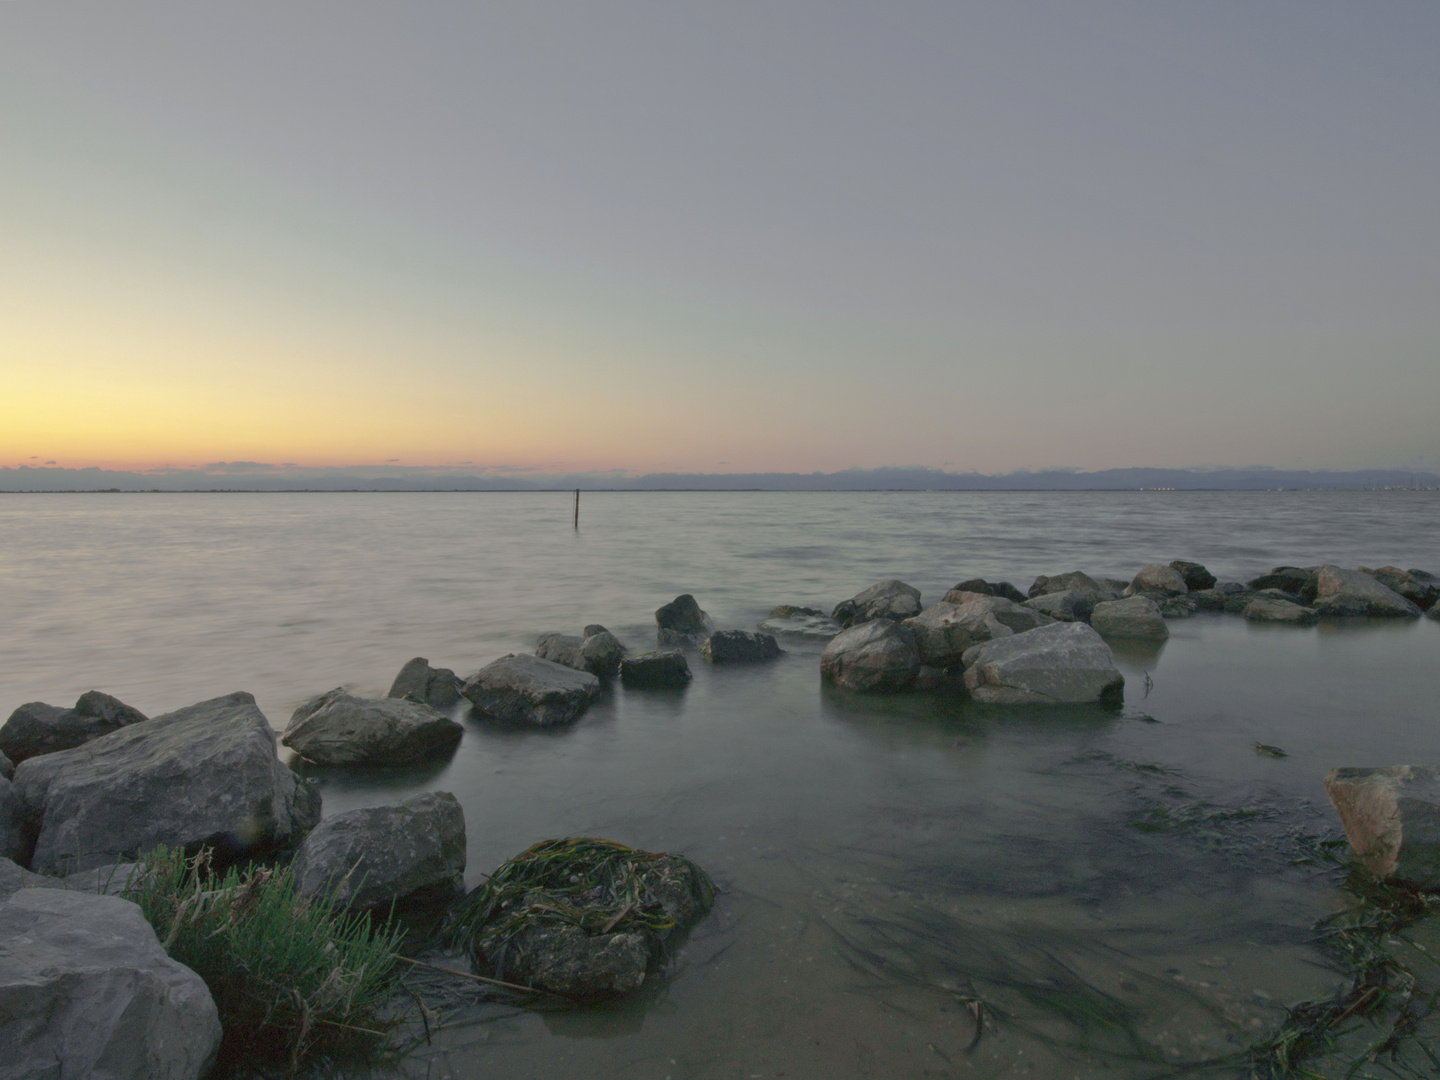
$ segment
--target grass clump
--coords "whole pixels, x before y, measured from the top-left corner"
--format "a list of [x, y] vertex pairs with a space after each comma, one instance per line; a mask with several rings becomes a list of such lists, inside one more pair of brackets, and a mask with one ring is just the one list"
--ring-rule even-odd
[[318, 1055], [345, 1056], [377, 1051], [383, 1046], [390, 1025], [376, 1011], [398, 986], [394, 956], [400, 932], [388, 922], [375, 928], [369, 915], [334, 910], [324, 895], [308, 899], [297, 897], [291, 868], [233, 867], [221, 874], [213, 871], [208, 848], [189, 858], [183, 851], [160, 848], [146, 856], [144, 868], [125, 887], [122, 894], [139, 906], [171, 957], [196, 971], [207, 984], [216, 1003], [224, 1033], [220, 1055], [222, 1065], [278, 1065], [293, 1075], [302, 1062]]
[[[642, 851], [609, 840], [570, 837], [540, 842], [506, 862], [462, 903], [452, 923], [451, 941], [468, 952], [475, 970], [567, 996], [582, 996], [632, 989], [673, 942], [673, 935], [688, 928], [712, 906], [716, 888], [702, 869], [680, 856]], [[584, 969], [584, 974], [574, 978], [566, 969]]]

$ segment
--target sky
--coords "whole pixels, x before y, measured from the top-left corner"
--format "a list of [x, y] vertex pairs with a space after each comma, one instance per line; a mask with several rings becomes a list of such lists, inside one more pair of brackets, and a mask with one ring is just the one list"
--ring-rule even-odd
[[314, 467], [379, 465], [504, 473], [822, 471], [900, 466], [969, 470], [1270, 465], [1283, 468], [1440, 468], [1440, 3], [1421, 2], [987, 3], [370, 3], [363, 0], [228, 4], [8, 0], [0, 19], [0, 465], [163, 469], [233, 461]]

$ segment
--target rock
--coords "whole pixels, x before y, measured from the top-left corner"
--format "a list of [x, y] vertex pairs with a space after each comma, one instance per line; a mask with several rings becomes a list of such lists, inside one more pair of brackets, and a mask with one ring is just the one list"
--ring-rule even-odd
[[1316, 599], [1314, 607], [1322, 615], [1367, 615], [1373, 617], [1419, 617], [1422, 613], [1419, 607], [1382, 584], [1368, 574], [1328, 564], [1319, 568], [1316, 577]]
[[902, 692], [912, 689], [921, 667], [921, 657], [914, 630], [888, 619], [875, 619], [852, 627], [833, 638], [822, 654], [820, 664], [822, 677], [848, 689], [861, 692]]
[[769, 617], [758, 625], [758, 629], [764, 633], [827, 640], [839, 633], [842, 628], [839, 623], [818, 609], [786, 605], [780, 605], [770, 610]]
[[1167, 595], [1183, 594], [1189, 592], [1184, 577], [1172, 567], [1162, 564], [1148, 564], [1139, 571], [1131, 583], [1129, 595], [1140, 593], [1159, 593]]
[[988, 613], [1016, 633], [1052, 623], [1056, 620], [1026, 603], [1020, 603], [1002, 596], [988, 596], [952, 590], [945, 595], [945, 602], [964, 607], [970, 610]]
[[433, 668], [425, 657], [416, 657], [406, 663], [397, 675], [385, 697], [393, 699], [408, 699], [443, 712], [451, 709], [462, 700], [460, 689], [462, 682], [452, 669]]
[[1167, 619], [1178, 618], [1187, 618], [1193, 615], [1199, 609], [1199, 605], [1187, 594], [1166, 596], [1162, 598], [1156, 595], [1143, 594], [1158, 604], [1162, 616]]
[[1437, 603], [1426, 612], [1426, 617], [1432, 620], [1440, 621], [1440, 603]]
[[97, 691], [89, 691], [79, 698], [74, 709], [69, 710], [39, 702], [25, 704], [15, 710], [0, 731], [0, 750], [16, 765], [31, 757], [72, 748], [131, 724], [147, 720], [145, 715], [111, 696]]
[[1144, 596], [1133, 597], [1096, 604], [1090, 618], [1090, 625], [1103, 637], [1107, 638], [1161, 641], [1169, 639], [1169, 632], [1159, 606], [1154, 600]]
[[340, 687], [307, 701], [296, 709], [280, 741], [308, 761], [330, 766], [403, 764], [447, 753], [463, 735], [463, 726], [431, 707], [407, 698], [368, 699], [351, 696]]
[[445, 791], [419, 794], [396, 805], [354, 809], [321, 820], [297, 851], [293, 864], [297, 891], [302, 897], [328, 896], [336, 907], [361, 909], [387, 907], [392, 904], [445, 901], [463, 891], [466, 854], [464, 812], [454, 795]]
[[120, 898], [53, 889], [21, 889], [0, 907], [0, 1046], [4, 1047], [3, 1073], [10, 1077], [101, 1078], [112, 1080], [195, 1080], [209, 1068], [221, 1040], [221, 1026], [211, 993], [197, 974], [168, 957], [137, 906]]
[[4, 754], [0, 752], [0, 776], [7, 780], [13, 778], [15, 766], [13, 762]]
[[9, 858], [0, 857], [0, 905], [22, 889], [33, 888], [45, 888], [62, 889], [66, 884], [58, 878], [32, 873]]
[[920, 591], [905, 583], [895, 579], [888, 579], [864, 589], [849, 600], [843, 602], [834, 609], [832, 616], [844, 629], [878, 619], [899, 621], [919, 614], [922, 608]]
[[1363, 864], [1378, 878], [1391, 878], [1430, 891], [1440, 890], [1440, 767], [1403, 765], [1374, 768], [1338, 768], [1330, 771], [1324, 781], [1327, 794], [1340, 817], [1351, 846]]
[[1224, 611], [1227, 595], [1213, 588], [1208, 589], [1192, 590], [1187, 596], [1195, 605], [1197, 610], [1206, 611]]
[[1065, 622], [1084, 621], [1089, 618], [1096, 602], [1094, 598], [1095, 594], [1079, 590], [1069, 590], [1064, 592], [1039, 594], [1026, 601], [1025, 606], [1045, 615], [1053, 620]]
[[1297, 604], [1289, 600], [1260, 595], [1250, 601], [1243, 609], [1243, 615], [1247, 620], [1261, 622], [1277, 622], [1305, 626], [1313, 625], [1318, 621], [1319, 615], [1314, 609]]
[[1409, 600], [1424, 611], [1431, 609], [1440, 597], [1440, 578], [1419, 570], [1401, 570], [1395, 567], [1387, 566], [1372, 570], [1364, 567], [1357, 568], [1360, 572], [1368, 574], [1393, 591]]
[[1063, 623], [1045, 626], [981, 645], [965, 655], [965, 683], [974, 700], [997, 704], [1059, 704], [1097, 702], [1116, 707], [1122, 702], [1124, 679], [1115, 664], [1111, 650], [1096, 631], [1083, 623]]
[[29, 864], [33, 844], [31, 837], [29, 815], [23, 800], [9, 779], [0, 778], [0, 856], [23, 865]]
[[658, 643], [663, 646], [685, 646], [697, 644], [713, 630], [713, 624], [708, 614], [701, 610], [693, 595], [683, 594], [656, 610], [657, 636]]
[[1012, 584], [1006, 581], [990, 583], [982, 579], [976, 578], [956, 585], [950, 592], [969, 592], [998, 597], [1010, 600], [1017, 604], [1023, 604], [1027, 597]]
[[1301, 595], [1303, 599], [1311, 600], [1315, 599], [1315, 580], [1317, 568], [1302, 568], [1286, 566], [1276, 567], [1269, 573], [1256, 578], [1248, 583], [1248, 587], [1257, 591], [1274, 588], [1279, 588], [1286, 592]]
[[572, 722], [585, 712], [600, 694], [600, 681], [595, 675], [533, 656], [509, 654], [490, 663], [466, 680], [462, 692], [482, 715], [500, 721], [547, 726]]
[[[1074, 590], [1091, 593], [1106, 593], [1110, 592], [1083, 572], [1076, 571], [1049, 577], [1043, 575], [1036, 578], [1029, 590], [1028, 598], [1032, 599], [1038, 596], [1068, 592]], [[1107, 595], [1103, 599], [1114, 599], [1115, 597]]]
[[[913, 632], [922, 665], [942, 670], [960, 665], [962, 655], [968, 647], [996, 638], [1010, 636], [1016, 631], [998, 620], [992, 612], [980, 605], [972, 606], [943, 601], [931, 606], [902, 624]], [[984, 600], [993, 600], [992, 596], [951, 591], [947, 596], [971, 596]]]
[[781, 651], [774, 636], [769, 634], [732, 630], [715, 632], [702, 642], [701, 653], [706, 659], [716, 663], [740, 663], [766, 661], [777, 658]]
[[295, 844], [320, 818], [320, 793], [277, 759], [276, 733], [249, 693], [236, 693], [200, 703], [112, 733], [78, 747], [29, 759], [17, 768], [14, 784], [39, 832], [31, 869], [46, 873], [70, 873], [132, 858], [163, 844], [170, 847], [213, 845], [224, 859]]
[[541, 635], [535, 656], [579, 670], [584, 670], [603, 678], [614, 677], [626, 650], [614, 635], [597, 624], [591, 628], [596, 632], [581, 637], [552, 633]]
[[665, 649], [628, 657], [621, 661], [619, 674], [622, 684], [629, 689], [676, 688], [685, 687], [693, 679], [684, 654], [680, 649]]
[[142, 883], [145, 873], [144, 863], [125, 862], [107, 865], [73, 874], [61, 879], [45, 879], [59, 881], [62, 887], [69, 890], [101, 895], [121, 895], [132, 882], [138, 885]]
[[1169, 564], [1181, 577], [1190, 592], [1211, 589], [1216, 585], [1217, 579], [1201, 564], [1183, 560], [1174, 560]]

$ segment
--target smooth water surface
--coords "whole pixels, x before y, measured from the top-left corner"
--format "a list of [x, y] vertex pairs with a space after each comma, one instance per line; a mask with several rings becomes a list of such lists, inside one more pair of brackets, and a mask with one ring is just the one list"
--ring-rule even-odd
[[[1339, 903], [1331, 871], [1292, 863], [1337, 829], [1320, 781], [1331, 766], [1440, 761], [1440, 624], [1357, 622], [1306, 629], [1250, 626], [1234, 615], [1175, 620], [1163, 649], [1116, 649], [1128, 681], [1124, 711], [984, 709], [949, 693], [865, 699], [820, 686], [817, 646], [791, 641], [777, 663], [719, 670], [692, 656], [695, 681], [682, 693], [609, 691], [575, 726], [559, 732], [501, 730], [472, 719], [452, 760], [388, 772], [319, 771], [327, 814], [433, 789], [454, 791], [466, 809], [470, 881], [545, 836], [591, 834], [688, 855], [712, 872], [723, 893], [667, 975], [637, 1002], [544, 1016], [458, 1000], [443, 1031], [399, 1068], [413, 1077], [668, 1077], [1153, 1076], [1172, 1064], [1212, 1062], [1215, 1075], [1236, 1075], [1233, 1056], [1283, 1016], [1283, 1003], [1329, 992], [1337, 980], [1308, 944], [1310, 926]], [[927, 603], [964, 578], [1010, 579], [1024, 590], [1036, 574], [1072, 570], [1127, 578], [1145, 562], [1195, 558], [1223, 578], [1244, 579], [1282, 563], [1440, 567], [1434, 540], [1440, 500], [1433, 492], [1147, 493], [585, 493], [577, 533], [568, 494], [53, 495], [0, 497], [0, 710], [36, 699], [65, 704], [99, 687], [153, 714], [236, 689], [250, 690], [278, 728], [301, 700], [337, 685], [377, 695], [415, 654], [466, 674], [503, 652], [532, 650], [537, 633], [604, 622], [634, 649], [652, 644], [654, 607], [692, 591], [721, 627], [751, 627], [777, 602], [830, 606], [880, 578], [898, 576], [922, 589]], [[969, 1001], [990, 1007], [980, 1043]], [[1256, 754], [1256, 741], [1284, 748], [1283, 759]]]

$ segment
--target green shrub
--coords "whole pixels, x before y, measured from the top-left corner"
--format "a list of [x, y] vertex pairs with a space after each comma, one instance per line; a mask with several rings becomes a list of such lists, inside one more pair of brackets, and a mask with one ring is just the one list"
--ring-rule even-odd
[[198, 972], [212, 992], [224, 1031], [221, 1056], [222, 1063], [280, 1064], [293, 1073], [303, 1059], [315, 1054], [340, 1055], [380, 1050], [391, 1025], [376, 1012], [398, 983], [394, 957], [400, 932], [388, 921], [374, 928], [369, 915], [335, 911], [326, 896], [298, 899], [291, 869], [254, 866], [214, 873], [208, 849], [192, 857], [162, 848], [147, 855], [144, 872], [133, 877], [122, 893], [140, 907], [171, 957]]

